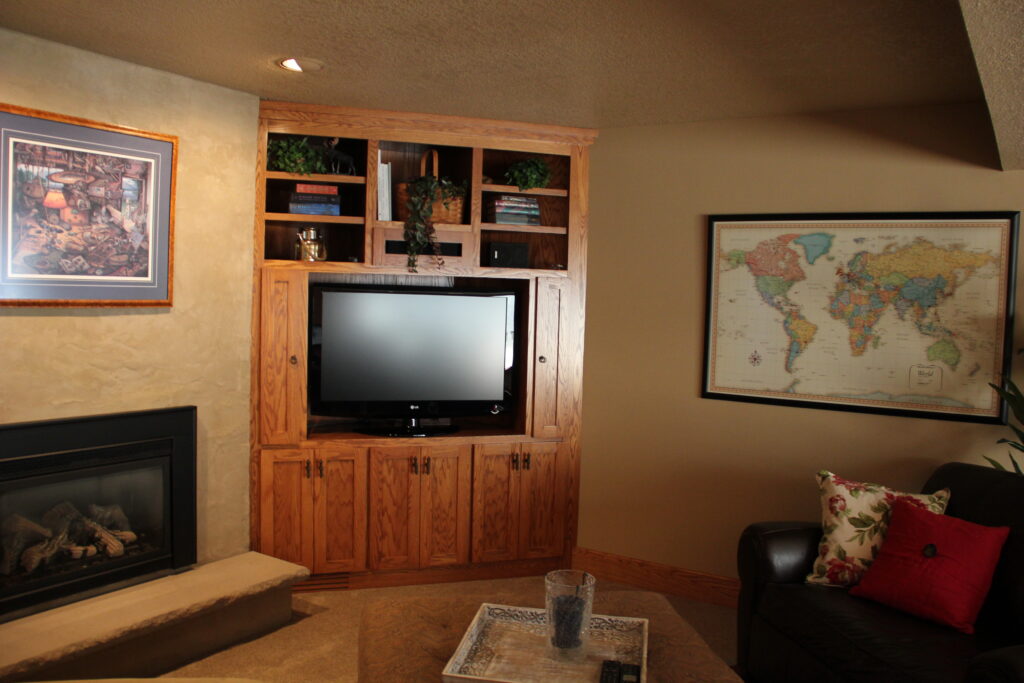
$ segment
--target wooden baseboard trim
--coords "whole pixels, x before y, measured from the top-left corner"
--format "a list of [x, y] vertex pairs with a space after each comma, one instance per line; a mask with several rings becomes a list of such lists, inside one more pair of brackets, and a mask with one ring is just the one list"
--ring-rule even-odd
[[293, 591], [298, 592], [318, 590], [341, 590], [398, 586], [545, 575], [549, 571], [565, 566], [560, 558], [525, 560], [410, 570], [397, 570], [315, 575], [293, 585]]
[[699, 572], [663, 564], [575, 546], [572, 558], [572, 567], [592, 573], [597, 577], [663, 593], [681, 596], [707, 603], [731, 607], [737, 606], [740, 583], [737, 579]]

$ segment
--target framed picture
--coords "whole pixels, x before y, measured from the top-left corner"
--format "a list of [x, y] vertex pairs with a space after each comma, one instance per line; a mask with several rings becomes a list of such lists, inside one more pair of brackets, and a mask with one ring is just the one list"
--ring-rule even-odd
[[172, 300], [173, 219], [177, 138], [45, 112], [0, 103], [0, 306], [171, 306]]
[[709, 216], [705, 362], [702, 397], [1004, 424], [1007, 410], [990, 384], [1001, 385], [1009, 370], [1018, 212], [961, 212], [953, 213], [872, 213]]

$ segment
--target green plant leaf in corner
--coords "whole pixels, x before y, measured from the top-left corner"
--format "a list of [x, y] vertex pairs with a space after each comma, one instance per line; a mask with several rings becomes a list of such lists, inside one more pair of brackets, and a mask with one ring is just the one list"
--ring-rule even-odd
[[1007, 471], [1005, 467], [999, 462], [988, 456], [981, 456], [991, 464], [993, 468], [1003, 471]]
[[[1024, 394], [1011, 378], [1005, 377], [1003, 388], [991, 383], [989, 385], [999, 396], [1010, 410], [1013, 418], [1019, 423], [1024, 424]], [[1020, 452], [1024, 452], [1024, 429], [1014, 424], [1008, 424], [1018, 439], [1018, 442], [1005, 438], [998, 439], [996, 443], [1003, 443]], [[1008, 451], [1009, 459], [1014, 471], [1017, 475], [1024, 476], [1024, 470], [1014, 457], [1012, 451]], [[983, 456], [993, 468], [1003, 471], [1010, 471], [1006, 467], [991, 457]]]
[[1006, 403], [1010, 407], [1011, 411], [1018, 422], [1024, 423], [1024, 398], [1019, 389], [1012, 380], [1006, 378], [1006, 389], [1000, 387], [994, 384], [988, 383]]
[[1024, 476], [1024, 471], [1022, 471], [1021, 465], [1016, 461], [1012, 454], [1008, 452], [1008, 456], [1011, 462], [1016, 473], [1020, 475]]
[[1014, 425], [1008, 425], [1016, 432], [1018, 432], [1018, 437], [1022, 440], [1016, 442], [1009, 439], [1003, 438], [997, 440], [997, 443], [1006, 443], [1017, 450], [1024, 451], [1024, 435], [1019, 434], [1020, 430]]

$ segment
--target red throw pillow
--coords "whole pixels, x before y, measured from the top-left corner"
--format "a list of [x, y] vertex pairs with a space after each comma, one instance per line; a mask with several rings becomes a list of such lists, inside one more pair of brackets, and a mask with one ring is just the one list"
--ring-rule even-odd
[[988, 527], [922, 510], [904, 501], [897, 501], [893, 506], [888, 533], [878, 555], [857, 586], [850, 590], [851, 595], [858, 595], [955, 628], [966, 633], [973, 633], [975, 620], [988, 592], [1001, 551], [1010, 527]]

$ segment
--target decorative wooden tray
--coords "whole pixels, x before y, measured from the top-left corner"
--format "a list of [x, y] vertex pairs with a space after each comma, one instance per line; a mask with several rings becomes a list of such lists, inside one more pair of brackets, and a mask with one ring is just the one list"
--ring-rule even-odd
[[445, 683], [463, 683], [467, 681], [498, 683], [522, 683], [544, 680], [596, 682], [600, 680], [601, 663], [608, 659], [641, 666], [641, 683], [646, 681], [647, 661], [648, 619], [640, 618], [592, 615], [589, 638], [585, 659], [576, 661], [558, 658], [547, 641], [547, 610], [483, 603], [442, 673]]

